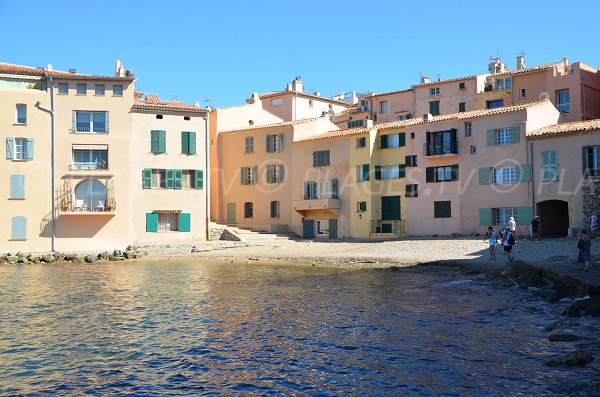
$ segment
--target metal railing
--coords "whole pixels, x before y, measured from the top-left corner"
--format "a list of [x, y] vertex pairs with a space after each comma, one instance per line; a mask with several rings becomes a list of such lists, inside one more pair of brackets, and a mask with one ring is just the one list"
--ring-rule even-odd
[[69, 133], [74, 134], [108, 134], [109, 132], [109, 128], [107, 127], [98, 128], [82, 127], [78, 127], [74, 129], [73, 128], [69, 129]]
[[370, 223], [370, 233], [392, 233], [398, 235], [402, 234], [406, 232], [406, 220], [371, 220]]
[[104, 161], [95, 161], [93, 162], [75, 162], [69, 166], [69, 170], [108, 170], [108, 162]]
[[441, 144], [427, 143], [424, 144], [424, 156], [436, 156], [443, 155], [458, 154], [458, 141], [452, 141], [445, 143]]

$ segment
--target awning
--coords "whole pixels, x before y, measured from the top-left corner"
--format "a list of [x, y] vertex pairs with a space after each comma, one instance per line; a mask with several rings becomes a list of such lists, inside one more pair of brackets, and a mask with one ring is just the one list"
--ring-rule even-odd
[[180, 213], [183, 211], [181, 210], [154, 210], [153, 213], [161, 214], [162, 213]]
[[72, 145], [72, 149], [75, 150], [108, 150], [108, 145]]

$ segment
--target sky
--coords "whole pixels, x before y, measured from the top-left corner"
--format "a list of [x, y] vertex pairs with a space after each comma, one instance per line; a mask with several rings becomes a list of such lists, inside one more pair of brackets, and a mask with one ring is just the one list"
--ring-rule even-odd
[[327, 97], [346, 92], [384, 92], [405, 89], [418, 82], [421, 74], [436, 80], [486, 73], [490, 57], [499, 56], [508, 67], [514, 68], [516, 56], [524, 51], [527, 66], [559, 61], [568, 56], [570, 63], [580, 61], [600, 69], [600, 42], [597, 28], [600, 2], [587, 0], [573, 2], [532, 0], [519, 2], [451, 1], [408, 2], [403, 0], [357, 1], [353, 0], [241, 1], [70, 0], [0, 0], [0, 62], [38, 67], [50, 64], [57, 70], [76, 69], [78, 73], [113, 76], [116, 58], [136, 75], [135, 90], [158, 95], [163, 99], [221, 107], [240, 105], [254, 92], [281, 91], [298, 75], [308, 92], [318, 91]]

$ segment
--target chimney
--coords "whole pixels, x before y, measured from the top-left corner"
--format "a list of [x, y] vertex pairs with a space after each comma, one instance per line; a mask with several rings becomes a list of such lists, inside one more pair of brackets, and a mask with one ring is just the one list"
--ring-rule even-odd
[[507, 66], [502, 63], [501, 62], [500, 58], [492, 58], [489, 64], [488, 65], [488, 69], [491, 74], [496, 73], [502, 73], [507, 71], [506, 67]]
[[292, 85], [292, 91], [297, 92], [303, 92], [303, 84], [299, 79], [299, 77], [297, 77], [293, 80]]
[[365, 126], [367, 128], [373, 127], [373, 120], [369, 119], [364, 120], [366, 121]]
[[316, 91], [312, 94], [316, 96], [320, 96], [320, 92], [318, 91]]
[[48, 71], [52, 71], [53, 70], [53, 66], [52, 64], [48, 64], [47, 69]]
[[525, 59], [523, 55], [520, 55], [516, 57], [516, 66], [518, 71], [523, 70], [525, 67]]
[[431, 82], [430, 78], [427, 76], [421, 76], [421, 84], [426, 84]]
[[258, 93], [254, 92], [253, 92], [251, 96], [251, 97], [246, 100], [247, 104], [250, 104], [261, 103], [260, 97], [259, 97]]
[[199, 108], [200, 107], [200, 103], [197, 101], [195, 102], [194, 103], [194, 107]]
[[425, 122], [432, 121], [433, 117], [434, 116], [430, 113], [425, 113], [427, 114], [423, 114], [423, 121]]
[[115, 77], [123, 77], [121, 74], [121, 69], [122, 67], [121, 62], [118, 58], [115, 63]]
[[564, 57], [563, 60], [563, 64], [565, 73], [566, 73], [569, 66], [569, 61], [567, 57]]

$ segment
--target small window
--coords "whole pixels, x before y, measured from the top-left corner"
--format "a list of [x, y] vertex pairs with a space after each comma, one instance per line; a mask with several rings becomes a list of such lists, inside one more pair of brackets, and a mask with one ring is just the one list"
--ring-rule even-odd
[[502, 107], [504, 106], [504, 102], [501, 98], [501, 100], [495, 100], [487, 101], [487, 109], [492, 109]]
[[434, 201], [434, 218], [451, 218], [451, 201]]
[[517, 182], [517, 166], [507, 166], [505, 167], [499, 167], [493, 169], [493, 184], [512, 184]]
[[95, 95], [98, 96], [104, 96], [105, 94], [105, 85], [103, 84], [95, 84]]
[[256, 184], [256, 179], [257, 167], [242, 167], [241, 170], [241, 184], [244, 185], [249, 185]]
[[275, 164], [273, 165], [267, 165], [267, 183], [271, 184], [278, 183], [282, 183], [284, 180], [284, 165], [282, 164]]
[[459, 102], [458, 107], [459, 112], [465, 112], [466, 110], [466, 103], [464, 102]]
[[16, 107], [16, 123], [19, 124], [26, 124], [27, 122], [27, 105], [25, 104], [17, 104]]
[[502, 129], [498, 129], [496, 132], [496, 141], [498, 145], [512, 144], [512, 140], [511, 129], [509, 128], [504, 128]]
[[190, 119], [190, 117], [188, 116], [184, 116], [184, 120], [187, 121], [191, 120]]
[[164, 169], [152, 169], [152, 179], [151, 184], [152, 182], [152, 188], [166, 188], [166, 170]]
[[360, 137], [356, 139], [356, 148], [362, 148], [366, 147], [366, 137]]
[[430, 101], [429, 104], [429, 113], [435, 116], [440, 114], [440, 101]]
[[7, 159], [12, 160], [33, 160], [33, 140], [29, 140], [25, 138], [7, 138]]
[[477, 146], [473, 145], [471, 145], [470, 148], [470, 153], [472, 154], [476, 154], [477, 152]]
[[312, 99], [308, 101], [309, 107], [309, 108], [313, 108], [313, 101]]
[[470, 122], [465, 122], [464, 127], [465, 125], [465, 136], [468, 137], [472, 136], [472, 123]]
[[438, 87], [434, 87], [436, 88], [431, 88], [430, 91], [430, 95], [439, 95], [440, 93], [440, 88]]
[[368, 164], [357, 165], [357, 181], [360, 182], [369, 181], [370, 179], [370, 165]]
[[58, 93], [61, 94], [68, 94], [68, 83], [58, 83]]
[[459, 178], [459, 168], [458, 164], [454, 165], [433, 167], [426, 167], [426, 183], [442, 182], [457, 181]]
[[320, 151], [317, 151], [313, 152], [313, 167], [326, 166], [330, 165], [330, 151], [328, 150], [324, 150]]
[[383, 114], [387, 114], [389, 110], [388, 101], [383, 101], [381, 102], [380, 103], [380, 113]]
[[466, 87], [465, 82], [460, 82], [459, 85], [459, 89], [465, 89]]
[[278, 201], [271, 201], [270, 206], [270, 210], [271, 218], [279, 218], [280, 216], [280, 202]]
[[364, 121], [362, 120], [352, 120], [348, 122], [348, 128], [354, 128], [361, 127], [364, 125]]
[[333, 105], [331, 104], [328, 105], [329, 110], [333, 110]]
[[405, 166], [408, 167], [416, 167], [417, 165], [417, 155], [408, 155], [406, 156], [405, 157]]
[[566, 90], [562, 90], [556, 91], [556, 101], [557, 107], [560, 113], [566, 113], [570, 112], [570, 100], [569, 91], [568, 89]]
[[163, 115], [157, 114], [156, 117], [156, 119], [163, 119]]
[[158, 213], [158, 231], [179, 231], [178, 213], [172, 212], [167, 213]]
[[196, 132], [184, 131], [181, 134], [181, 153], [183, 154], [192, 155], [196, 154]]
[[123, 96], [123, 85], [113, 85], [113, 96]]
[[415, 133], [413, 132], [410, 133], [410, 138], [413, 139], [415, 138]]
[[519, 93], [520, 100], [521, 99], [525, 99], [526, 97], [526, 88], [520, 88]]
[[276, 107], [277, 107], [282, 105], [282, 98], [271, 99], [271, 106]]
[[245, 153], [253, 153], [254, 151], [254, 137], [252, 136], [247, 136], [249, 137], [245, 137]]
[[196, 170], [182, 170], [182, 188], [185, 189], [196, 189], [196, 179], [197, 181], [196, 174]]
[[87, 93], [87, 84], [83, 83], [78, 83], [77, 86], [77, 95], [86, 95]]
[[357, 203], [357, 212], [363, 212], [367, 211], [367, 202], [365, 201], [360, 201], [358, 202]]
[[245, 202], [244, 205], [244, 218], [248, 219], [249, 218], [253, 218], [253, 203], [251, 202]]
[[418, 197], [418, 184], [407, 184], [406, 186], [405, 193], [405, 197]]
[[282, 151], [283, 135], [284, 134], [269, 134], [271, 135], [266, 135], [266, 151], [269, 153], [280, 152]]

